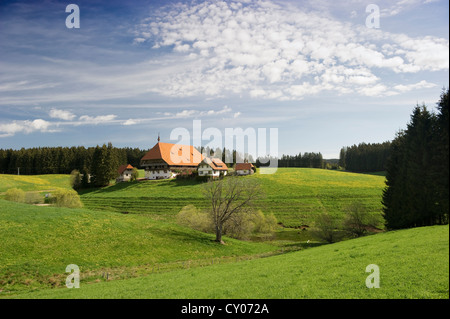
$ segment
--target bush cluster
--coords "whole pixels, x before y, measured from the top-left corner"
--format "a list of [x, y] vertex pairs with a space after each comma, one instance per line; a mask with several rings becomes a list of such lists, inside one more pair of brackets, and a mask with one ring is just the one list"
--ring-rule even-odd
[[26, 192], [21, 189], [16, 188], [12, 188], [7, 190], [5, 194], [5, 200], [21, 203], [34, 204], [38, 204], [43, 202], [43, 196], [38, 192], [31, 192], [33, 191]]
[[12, 189], [8, 189], [5, 194], [5, 198], [6, 200], [15, 202], [24, 203], [25, 201], [25, 193], [23, 190], [16, 188], [10, 188]]
[[311, 231], [311, 235], [318, 240], [330, 243], [336, 242], [343, 239], [345, 236], [350, 237], [360, 237], [368, 234], [373, 230], [383, 227], [384, 221], [382, 217], [381, 212], [377, 213], [370, 213], [362, 202], [356, 201], [344, 208], [345, 213], [345, 217], [342, 219], [332, 216], [325, 212], [318, 214], [314, 221], [314, 226]]
[[[223, 234], [236, 239], [248, 239], [253, 235], [269, 238], [269, 237], [273, 236], [277, 226], [277, 221], [275, 217], [272, 213], [267, 215], [260, 211], [255, 211], [257, 212], [242, 214], [237, 214], [228, 220], [224, 225], [223, 230]], [[206, 211], [200, 211], [193, 205], [187, 205], [181, 209], [177, 216], [177, 223], [183, 226], [189, 227], [196, 230], [208, 233], [215, 233], [214, 224], [209, 213]]]
[[53, 204], [58, 207], [76, 208], [80, 208], [82, 207], [82, 203], [80, 198], [77, 192], [73, 190], [65, 189], [59, 189], [53, 192], [52, 192], [48, 198], [48, 203]]

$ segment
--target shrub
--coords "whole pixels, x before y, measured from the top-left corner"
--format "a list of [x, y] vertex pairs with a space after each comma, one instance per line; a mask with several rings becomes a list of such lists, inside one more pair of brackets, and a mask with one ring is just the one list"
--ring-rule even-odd
[[21, 203], [25, 202], [25, 193], [23, 190], [16, 188], [10, 188], [12, 189], [8, 189], [5, 194], [5, 199], [9, 201], [17, 202]]
[[276, 218], [273, 213], [267, 214], [269, 215], [265, 215], [260, 211], [258, 211], [256, 215], [257, 217], [255, 220], [255, 228], [253, 232], [260, 235], [267, 237], [271, 237], [275, 233], [278, 223]]
[[274, 215], [272, 214], [266, 216], [259, 210], [251, 214], [238, 214], [234, 216], [230, 219], [224, 224], [224, 229], [223, 233], [231, 237], [239, 239], [247, 239], [253, 235], [257, 235], [262, 237], [269, 238], [273, 235], [276, 229], [277, 225], [277, 221]]
[[177, 223], [183, 226], [186, 226], [191, 228], [197, 230], [204, 232], [212, 232], [214, 228], [213, 224], [208, 214], [204, 212], [199, 211], [194, 205], [188, 205], [183, 207], [177, 215]]
[[199, 182], [207, 182], [212, 178], [209, 176], [202, 176], [196, 175], [195, 178], [196, 181]]
[[371, 228], [377, 228], [382, 222], [382, 218], [381, 214], [371, 214], [367, 209], [364, 204], [358, 201], [351, 204], [345, 208], [346, 214], [343, 224], [343, 229], [350, 235], [354, 237], [359, 237], [367, 234]]
[[[257, 235], [268, 238], [274, 234], [277, 226], [277, 221], [274, 215], [272, 214], [266, 216], [260, 211], [247, 214], [237, 214], [225, 222], [223, 226], [223, 234], [233, 238], [242, 239], [247, 239], [252, 235]], [[206, 212], [199, 211], [194, 205], [188, 205], [183, 207], [177, 215], [177, 223], [183, 226], [189, 227], [193, 229], [208, 233], [214, 233], [214, 224], [209, 214]]]
[[131, 181], [136, 181], [138, 179], [139, 175], [138, 169], [134, 167], [132, 170], [130, 181], [133, 182]]
[[175, 178], [178, 180], [191, 180], [196, 178], [197, 174], [197, 172], [191, 169], [175, 169], [174, 168], [173, 173], [177, 174]]
[[233, 215], [230, 219], [225, 222], [223, 226], [223, 234], [229, 236], [233, 238], [242, 239], [247, 239], [252, 234], [255, 227], [254, 222], [254, 218], [253, 214], [247, 214], [237, 214]]
[[50, 199], [50, 203], [54, 203], [56, 207], [57, 206], [59, 207], [76, 208], [80, 208], [82, 207], [82, 203], [79, 196], [77, 192], [73, 190], [61, 189], [54, 191], [51, 195]]
[[314, 221], [314, 226], [311, 231], [312, 236], [320, 241], [325, 241], [329, 243], [333, 243], [338, 241], [342, 239], [342, 234], [340, 222], [337, 218], [334, 218], [325, 212], [317, 215]]
[[30, 204], [38, 204], [43, 203], [43, 198], [41, 194], [37, 192], [26, 192], [25, 195], [25, 203]]
[[79, 171], [77, 170], [73, 170], [70, 175], [70, 184], [73, 189], [80, 189], [82, 185], [82, 177]]

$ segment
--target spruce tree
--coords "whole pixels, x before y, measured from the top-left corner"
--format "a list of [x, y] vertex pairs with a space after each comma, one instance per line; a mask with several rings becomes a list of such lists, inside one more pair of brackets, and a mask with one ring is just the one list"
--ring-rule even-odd
[[449, 150], [449, 90], [445, 91], [445, 89], [441, 94], [440, 100], [437, 104], [437, 110], [438, 108], [436, 135], [434, 145], [435, 154], [433, 158], [434, 168], [434, 174], [436, 190], [437, 203], [439, 207], [439, 214], [438, 218], [440, 223], [448, 223], [449, 215]]
[[[410, 122], [404, 132], [400, 132], [392, 143], [387, 167], [386, 184], [382, 200], [384, 216], [388, 228], [393, 229], [432, 225], [445, 223], [446, 218], [448, 223], [448, 205], [446, 211], [444, 206], [448, 204], [448, 197], [444, 200], [444, 193], [448, 194], [448, 158], [446, 163], [437, 160], [445, 157], [444, 150], [447, 149], [446, 155], [448, 156], [448, 146], [444, 147], [442, 139], [443, 134], [439, 134], [439, 117], [428, 111], [425, 106], [417, 106], [413, 111]], [[440, 174], [442, 177], [438, 183]], [[445, 191], [445, 182], [447, 186]]]

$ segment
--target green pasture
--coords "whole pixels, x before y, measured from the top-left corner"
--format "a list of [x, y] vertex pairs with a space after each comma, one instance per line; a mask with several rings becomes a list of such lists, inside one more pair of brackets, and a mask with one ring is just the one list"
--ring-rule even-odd
[[255, 243], [226, 239], [226, 245], [218, 245], [214, 240], [214, 235], [206, 234], [166, 222], [155, 220], [142, 215], [92, 211], [84, 209], [72, 209], [52, 207], [41, 207], [0, 200], [0, 297], [18, 291], [38, 289], [45, 287], [56, 287], [64, 285], [66, 274], [65, 269], [68, 264], [77, 264], [86, 276], [88, 281], [133, 277], [145, 273], [180, 267], [185, 263], [196, 266], [218, 262], [230, 262], [241, 256], [251, 256], [272, 252], [280, 248], [266, 243]]
[[[368, 210], [375, 213], [381, 211], [381, 198], [385, 180], [384, 176], [361, 174], [319, 169], [297, 168], [279, 168], [276, 173], [271, 175], [257, 174], [239, 178], [254, 179], [260, 182], [265, 195], [258, 203], [258, 207], [265, 213], [273, 213], [284, 226], [291, 227], [306, 225], [310, 226], [315, 214], [322, 212], [327, 212], [338, 217], [342, 216], [346, 206], [355, 201], [360, 201], [364, 203]], [[203, 196], [201, 183], [183, 180], [162, 180], [150, 181], [146, 180], [137, 182], [122, 183], [104, 188], [84, 191], [81, 197], [85, 207], [96, 210], [105, 210], [149, 215], [159, 219], [172, 220], [184, 205], [192, 204], [201, 209], [208, 207], [208, 203]]]
[[44, 191], [53, 190], [57, 188], [70, 188], [70, 182], [69, 175], [54, 174], [42, 175], [20, 175], [0, 174], [0, 193], [4, 193], [11, 188], [17, 188], [21, 189], [25, 191]]
[[[200, 298], [215, 299], [219, 298], [244, 299], [317, 299], [449, 299], [449, 226], [445, 225], [388, 232], [271, 257], [225, 264], [213, 265], [201, 268], [188, 268], [166, 273], [155, 273], [144, 277], [93, 284], [81, 283], [79, 289], [60, 288], [43, 290], [15, 296], [25, 298], [179, 298], [195, 299]], [[371, 269], [366, 272], [368, 265], [377, 265], [379, 272], [380, 288], [367, 288], [366, 283], [367, 277], [373, 273]]]

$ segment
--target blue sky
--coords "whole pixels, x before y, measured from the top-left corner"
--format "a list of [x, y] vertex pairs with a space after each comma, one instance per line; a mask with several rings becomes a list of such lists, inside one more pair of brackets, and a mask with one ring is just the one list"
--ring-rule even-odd
[[[414, 105], [424, 103], [433, 110], [443, 88], [449, 87], [449, 5], [447, 0], [351, 1], [198, 1], [0, 1], [0, 148], [13, 148], [47, 146], [92, 146], [109, 142], [118, 147], [139, 147], [145, 149], [154, 146], [159, 132], [162, 140], [169, 143], [172, 130], [179, 127], [192, 131], [193, 120], [201, 120], [203, 130], [212, 127], [224, 132], [224, 128], [278, 128], [278, 154], [296, 154], [300, 152], [321, 152], [325, 158], [337, 158], [341, 147], [365, 142], [372, 143], [392, 140], [398, 130], [405, 128]], [[65, 8], [71, 2], [80, 7], [80, 29], [67, 29]], [[368, 28], [366, 6], [376, 4], [380, 11], [380, 28]]]

